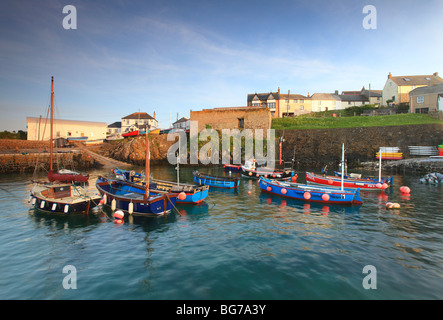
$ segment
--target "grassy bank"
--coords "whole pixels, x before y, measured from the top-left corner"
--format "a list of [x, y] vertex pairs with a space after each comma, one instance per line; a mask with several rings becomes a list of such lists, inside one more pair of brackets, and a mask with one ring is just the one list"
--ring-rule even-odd
[[280, 130], [285, 129], [295, 130], [302, 129], [318, 129], [341, 128], [364, 127], [391, 126], [413, 125], [420, 124], [431, 124], [438, 123], [443, 124], [443, 121], [435, 119], [426, 114], [416, 114], [408, 113], [406, 114], [400, 114], [381, 116], [366, 116], [344, 117], [319, 117], [301, 116], [294, 118], [281, 118], [273, 119], [272, 124], [272, 129]]

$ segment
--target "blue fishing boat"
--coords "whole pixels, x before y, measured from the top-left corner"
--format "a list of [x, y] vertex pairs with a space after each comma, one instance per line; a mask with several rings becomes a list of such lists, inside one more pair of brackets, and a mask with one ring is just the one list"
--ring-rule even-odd
[[341, 189], [343, 190], [332, 188], [311, 186], [311, 185], [295, 183], [291, 182], [281, 181], [260, 177], [259, 180], [261, 191], [288, 198], [305, 201], [317, 202], [327, 204], [358, 205], [364, 204], [363, 203], [360, 196], [359, 190]]
[[[149, 189], [155, 191], [161, 191], [166, 192], [173, 193], [177, 195], [177, 204], [199, 204], [203, 202], [207, 197], [209, 193], [209, 186], [200, 185], [200, 186], [183, 183], [167, 181], [156, 179], [150, 178]], [[117, 168], [113, 170], [113, 171], [117, 179], [133, 183], [144, 186], [146, 180], [144, 174], [132, 171]]]
[[[120, 210], [131, 215], [154, 216], [162, 215], [171, 211], [175, 206], [177, 199], [177, 194], [166, 192], [150, 190], [149, 185], [142, 186], [125, 180], [113, 179], [108, 179], [104, 177], [99, 177], [96, 182], [96, 187], [102, 197], [101, 203], [111, 206], [111, 210]], [[147, 175], [149, 178], [150, 166], [150, 154], [149, 129], [146, 135], [146, 158], [145, 167]]]
[[234, 172], [240, 172], [242, 171], [242, 167], [240, 165], [228, 164], [224, 164], [224, 169], [225, 171]]
[[166, 214], [171, 211], [174, 207], [176, 203], [177, 195], [172, 193], [164, 192], [154, 192], [142, 186], [125, 181], [108, 179], [104, 177], [99, 177], [96, 183], [96, 187], [102, 197], [103, 204], [110, 206], [112, 210], [121, 210], [126, 213], [134, 215], [154, 216]]
[[194, 181], [198, 184], [203, 185], [220, 188], [230, 188], [230, 189], [239, 187], [240, 183], [240, 178], [238, 177], [227, 177], [210, 175], [201, 173], [197, 171], [193, 171], [194, 179]]

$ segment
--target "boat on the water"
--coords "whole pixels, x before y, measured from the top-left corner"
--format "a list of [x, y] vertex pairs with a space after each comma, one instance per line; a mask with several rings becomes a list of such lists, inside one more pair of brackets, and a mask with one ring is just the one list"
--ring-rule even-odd
[[197, 171], [193, 171], [194, 180], [197, 184], [220, 188], [228, 188], [230, 189], [239, 187], [240, 183], [240, 177], [230, 177], [218, 176], [201, 173]]
[[259, 179], [261, 191], [279, 196], [298, 200], [328, 204], [355, 205], [359, 205], [363, 204], [360, 194], [359, 189], [354, 190], [346, 189], [340, 190], [340, 189], [316, 186], [285, 181], [280, 181], [268, 178], [260, 177]]
[[38, 210], [54, 213], [88, 213], [94, 207], [99, 205], [100, 195], [95, 191], [91, 191], [80, 185], [74, 185], [78, 182], [88, 182], [88, 176], [72, 171], [67, 170], [54, 173], [53, 168], [53, 144], [54, 146], [53, 132], [54, 80], [52, 76], [51, 81], [50, 127], [50, 167], [48, 175], [49, 182], [36, 181], [31, 191], [29, 202]]
[[[131, 215], [154, 216], [163, 215], [171, 211], [175, 206], [177, 198], [177, 194], [149, 189], [149, 184], [139, 185], [126, 180], [114, 179], [110, 179], [103, 177], [99, 177], [95, 185], [102, 196], [102, 202], [111, 207], [111, 210], [120, 210]], [[150, 153], [149, 128], [146, 135], [146, 157], [145, 166], [146, 176], [150, 177]]]
[[177, 195], [172, 193], [164, 192], [155, 192], [151, 191], [147, 192], [145, 187], [125, 181], [108, 179], [104, 177], [99, 177], [96, 182], [96, 186], [100, 194], [101, 194], [103, 203], [111, 207], [111, 210], [121, 210], [126, 213], [134, 215], [153, 216], [162, 215], [171, 211], [175, 206]]
[[356, 189], [367, 190], [383, 190], [391, 186], [393, 179], [391, 178], [381, 178], [381, 160], [380, 158], [379, 171], [379, 178], [363, 178], [357, 175], [351, 176], [344, 173], [345, 162], [344, 159], [344, 143], [342, 146], [342, 160], [340, 165], [341, 169], [340, 173], [333, 176], [324, 174], [318, 174], [311, 172], [306, 172], [306, 182], [309, 184], [315, 184], [338, 188]]
[[[154, 190], [166, 192], [173, 193], [177, 195], [177, 204], [199, 204], [203, 202], [207, 197], [209, 192], [209, 186], [200, 185], [200, 186], [183, 183], [154, 179], [150, 178], [149, 189]], [[141, 185], [145, 185], [146, 178], [144, 174], [133, 171], [118, 169], [120, 168], [115, 168], [113, 171], [117, 179]]]
[[225, 171], [236, 172], [240, 172], [242, 171], [242, 167], [240, 165], [228, 164], [224, 164], [224, 169]]
[[340, 188], [343, 180], [343, 187], [349, 189], [374, 190], [381, 190], [386, 189], [389, 185], [385, 182], [374, 181], [369, 179], [346, 178], [340, 179], [342, 177], [317, 174], [312, 172], [306, 172], [306, 180], [308, 184], [314, 184], [327, 186], [331, 187]]
[[263, 167], [257, 166], [257, 163], [255, 159], [251, 160], [245, 161], [245, 164], [241, 166], [242, 171], [242, 175], [245, 177], [254, 178], [258, 178], [262, 176], [266, 178], [283, 179], [290, 179], [295, 177], [294, 182], [297, 176], [294, 170], [289, 169], [281, 170], [276, 170], [272, 168], [267, 167]]

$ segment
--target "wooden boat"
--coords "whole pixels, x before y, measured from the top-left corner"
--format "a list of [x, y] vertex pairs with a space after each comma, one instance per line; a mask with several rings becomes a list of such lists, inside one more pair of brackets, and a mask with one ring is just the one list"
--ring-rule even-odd
[[260, 176], [272, 178], [283, 179], [289, 179], [296, 176], [295, 171], [291, 170], [275, 170], [271, 168], [267, 167], [257, 167], [256, 160], [249, 160], [244, 162], [246, 164], [241, 166], [243, 176], [251, 178], [259, 178]]
[[302, 184], [290, 182], [284, 182], [262, 177], [259, 178], [261, 191], [288, 198], [305, 201], [316, 202], [327, 204], [355, 205], [359, 205], [363, 204], [360, 196], [359, 189], [353, 190], [345, 189], [341, 190], [333, 188], [311, 186], [306, 184]]
[[88, 137], [86, 136], [82, 136], [78, 137], [67, 137], [67, 140], [70, 141], [84, 141], [88, 139]]
[[[379, 176], [378, 180], [374, 179], [351, 177], [345, 177], [345, 174], [341, 173], [340, 172], [340, 176], [335, 176], [318, 174], [311, 172], [306, 172], [306, 180], [308, 184], [314, 184], [325, 185], [325, 186], [338, 188], [338, 187], [350, 189], [373, 190], [382, 190], [387, 188], [391, 185], [392, 181], [388, 179], [382, 180], [381, 175], [381, 160], [380, 158], [379, 172]], [[344, 164], [344, 144], [342, 147], [342, 157], [341, 172], [343, 172]]]
[[176, 202], [177, 196], [176, 194], [164, 192], [155, 192], [149, 191], [148, 194], [145, 186], [142, 186], [125, 181], [108, 179], [104, 177], [98, 177], [96, 184], [97, 188], [102, 197], [103, 204], [110, 206], [112, 210], [121, 210], [125, 213], [136, 215], [151, 216], [163, 215], [171, 211], [174, 207]]
[[[181, 183], [177, 182], [165, 181], [157, 179], [150, 179], [149, 189], [154, 190], [172, 193], [176, 194], [177, 198], [177, 204], [199, 204], [203, 202], [207, 197], [209, 192], [209, 186], [199, 186]], [[144, 174], [138, 173], [133, 171], [123, 170], [117, 168], [113, 170], [113, 171], [117, 178], [124, 181], [128, 181], [133, 183], [141, 185], [145, 185], [146, 178]]]
[[88, 213], [90, 210], [98, 205], [101, 198], [97, 191], [85, 190], [84, 188], [70, 184], [50, 184], [36, 183], [31, 191], [30, 203], [34, 206], [34, 208], [42, 211], [58, 213]]
[[126, 133], [124, 133], [120, 136], [127, 138], [125, 137], [129, 137], [138, 136], [139, 135], [139, 131], [137, 130], [129, 132]]
[[203, 185], [220, 188], [230, 188], [230, 189], [239, 187], [240, 183], [240, 178], [238, 177], [226, 177], [210, 175], [201, 173], [197, 171], [193, 171], [194, 178], [194, 182], [198, 184]]
[[224, 170], [226, 171], [237, 172], [241, 172], [242, 170], [241, 166], [239, 165], [228, 164], [224, 164]]
[[[379, 183], [383, 184], [384, 183], [391, 185], [393, 184], [393, 177], [381, 177], [381, 181], [376, 177], [368, 177], [361, 175], [363, 174], [356, 173], [352, 173], [346, 174], [345, 172], [344, 178], [347, 179], [358, 179], [362, 181], [365, 181]], [[335, 176], [337, 177], [341, 177], [341, 172], [335, 171], [334, 172]]]
[[58, 173], [53, 173], [53, 115], [54, 93], [54, 76], [51, 80], [50, 131], [50, 167], [48, 175], [49, 182], [34, 181], [37, 182], [32, 189], [29, 201], [36, 209], [49, 212], [60, 213], [88, 213], [90, 209], [98, 205], [100, 200], [100, 195], [96, 192], [87, 190], [80, 186], [71, 185], [66, 183], [60, 183], [60, 181], [75, 182], [86, 182], [88, 178], [83, 175], [71, 171]]
[[[175, 206], [177, 198], [177, 194], [158, 191], [151, 191], [148, 184], [140, 185], [124, 180], [113, 180], [103, 177], [99, 177], [96, 183], [96, 187], [102, 196], [102, 200], [106, 205], [111, 206], [111, 210], [120, 210], [126, 213], [135, 215], [152, 216], [162, 215], [172, 210]], [[146, 160], [145, 164], [146, 176], [149, 177], [150, 167], [150, 155], [149, 132], [146, 135]]]

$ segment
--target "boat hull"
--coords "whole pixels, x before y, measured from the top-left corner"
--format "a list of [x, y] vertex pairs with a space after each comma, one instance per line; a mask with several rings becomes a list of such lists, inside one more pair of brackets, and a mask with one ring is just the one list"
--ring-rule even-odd
[[[150, 190], [155, 190], [164, 192], [168, 192], [176, 194], [177, 196], [181, 193], [185, 193], [186, 198], [182, 200], [177, 197], [176, 204], [199, 204], [203, 202], [207, 197], [209, 193], [209, 186], [195, 186], [187, 184], [179, 184], [174, 182], [158, 180], [159, 179], [152, 179], [149, 186]], [[127, 171], [116, 168], [113, 171], [116, 177], [120, 180], [126, 181], [143, 186], [145, 184], [143, 175], [139, 173]]]
[[[98, 205], [101, 197], [98, 193], [90, 192], [80, 196], [72, 195], [70, 190], [71, 186], [67, 185], [55, 185], [48, 184], [44, 185], [40, 185], [36, 186], [32, 189], [29, 201], [36, 210], [52, 213], [70, 214], [73, 213], [83, 213], [88, 214], [90, 210]], [[62, 197], [54, 198], [54, 188], [58, 189], [65, 188], [67, 193]]]
[[241, 166], [239, 165], [228, 164], [224, 164], [224, 170], [226, 171], [237, 172], [241, 172], [242, 170]]
[[171, 211], [174, 207], [176, 203], [177, 195], [172, 193], [150, 192], [149, 197], [145, 198], [145, 192], [144, 187], [124, 181], [116, 180], [111, 180], [101, 177], [100, 176], [97, 180], [96, 186], [100, 194], [105, 205], [110, 206], [112, 210], [121, 210], [126, 213], [134, 215], [153, 216], [163, 215]]
[[261, 177], [277, 179], [289, 179], [295, 176], [295, 172], [293, 170], [279, 171], [274, 171], [271, 169], [262, 168], [254, 169], [249, 169], [243, 166], [241, 168], [241, 172], [244, 177], [253, 178], [257, 179]]
[[223, 177], [213, 176], [202, 174], [198, 172], [193, 172], [194, 178], [194, 182], [200, 185], [204, 185], [212, 187], [220, 188], [224, 188], [231, 189], [239, 187], [240, 183], [240, 178], [227, 178]]
[[[308, 184], [312, 184], [323, 185], [329, 187], [337, 188], [341, 188], [341, 177], [331, 176], [325, 176], [308, 172], [306, 172], [306, 180]], [[376, 191], [383, 190], [380, 186], [379, 182], [357, 179], [353, 180], [344, 178], [343, 181], [343, 188], [350, 189], [372, 190]]]
[[304, 184], [288, 183], [260, 177], [260, 187], [262, 192], [268, 193], [283, 197], [297, 200], [327, 204], [352, 205], [362, 205], [363, 203], [358, 190], [339, 190], [332, 188], [323, 188], [315, 187]]

